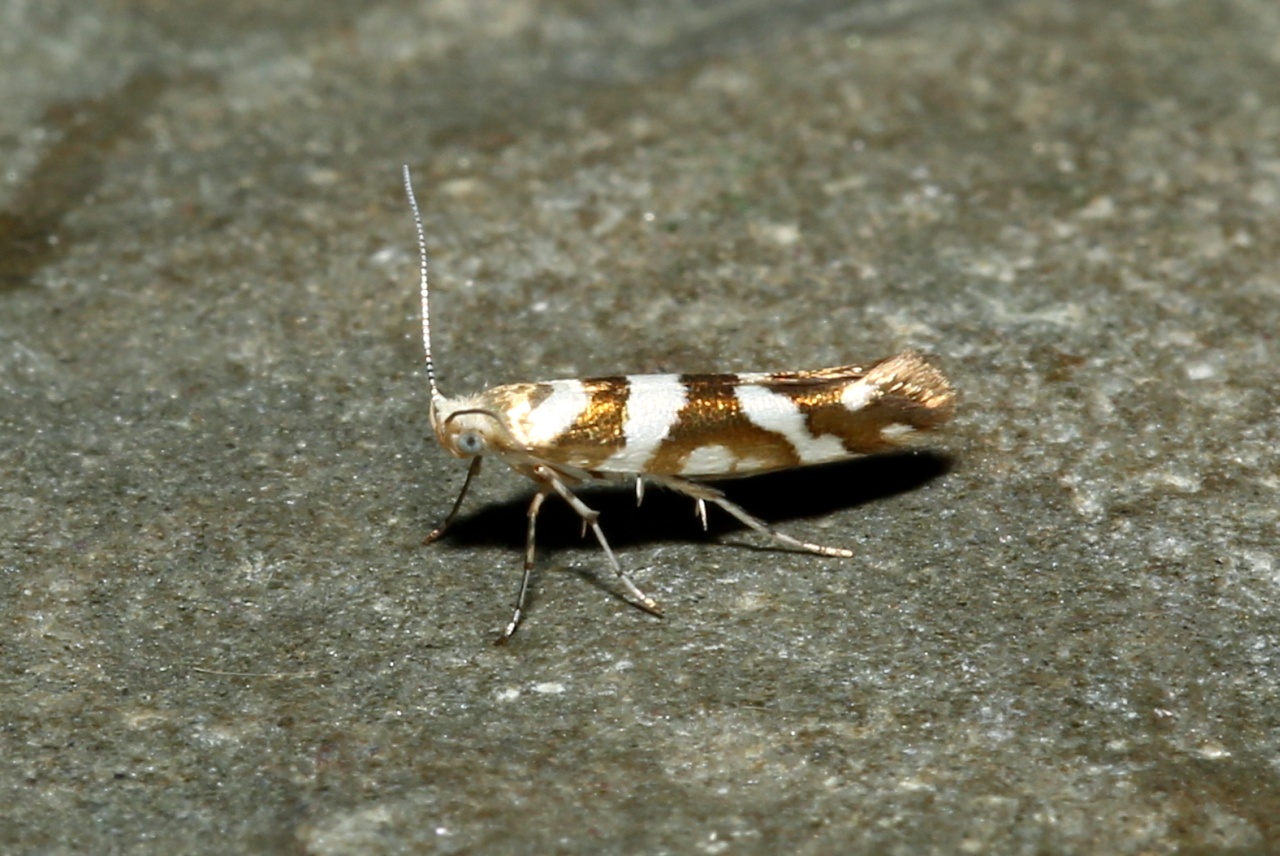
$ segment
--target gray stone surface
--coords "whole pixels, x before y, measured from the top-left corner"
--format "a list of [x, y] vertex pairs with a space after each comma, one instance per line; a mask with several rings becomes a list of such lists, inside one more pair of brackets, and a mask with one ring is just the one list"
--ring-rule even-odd
[[[1272, 0], [1221, 2], [577, 2], [61, 3], [0, 7], [0, 769], [0, 850], [7, 853], [836, 852], [1150, 853], [1280, 849], [1280, 403], [1280, 6]], [[776, 551], [722, 520], [703, 536], [684, 501], [653, 492], [636, 512], [627, 488], [589, 492], [625, 563], [669, 611], [658, 621], [619, 601], [598, 550], [550, 503], [532, 614], [509, 647], [492, 647], [515, 591], [529, 485], [492, 465], [455, 536], [424, 550], [418, 543], [455, 497], [464, 469], [430, 441], [417, 338], [412, 231], [397, 179], [402, 161], [416, 169], [434, 256], [441, 383], [456, 392], [508, 381], [624, 371], [808, 368], [917, 348], [936, 354], [964, 394], [956, 424], [915, 453], [730, 485], [731, 496], [791, 533], [858, 549], [846, 562]]]

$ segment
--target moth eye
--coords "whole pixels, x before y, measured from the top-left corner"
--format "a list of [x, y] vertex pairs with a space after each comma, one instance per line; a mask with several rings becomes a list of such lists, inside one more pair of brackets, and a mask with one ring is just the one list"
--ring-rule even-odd
[[474, 431], [464, 431], [457, 436], [456, 442], [458, 449], [467, 455], [477, 455], [484, 451], [485, 447], [485, 442], [483, 437], [478, 433]]

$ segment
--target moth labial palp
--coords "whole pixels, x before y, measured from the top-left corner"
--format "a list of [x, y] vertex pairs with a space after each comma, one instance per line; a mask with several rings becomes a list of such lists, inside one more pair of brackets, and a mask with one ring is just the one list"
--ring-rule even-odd
[[575, 495], [570, 486], [599, 480], [635, 478], [637, 503], [643, 500], [645, 479], [694, 499], [695, 513], [705, 529], [708, 503], [719, 507], [745, 525], [789, 547], [831, 557], [853, 557], [851, 550], [805, 542], [781, 532], [726, 498], [722, 491], [701, 482], [833, 462], [894, 448], [908, 435], [937, 428], [953, 416], [956, 395], [944, 374], [921, 355], [910, 351], [873, 362], [801, 372], [627, 375], [500, 385], [469, 396], [447, 397], [438, 389], [431, 350], [428, 273], [425, 234], [407, 165], [402, 176], [415, 223], [419, 248], [422, 333], [432, 426], [439, 442], [451, 455], [472, 459], [462, 488], [446, 518], [423, 542], [430, 543], [444, 534], [456, 516], [484, 455], [494, 455], [537, 486], [527, 514], [527, 536], [522, 578], [511, 618], [497, 642], [507, 642], [523, 618], [535, 552], [536, 519], [545, 499], [555, 493], [567, 503], [596, 537], [617, 579], [634, 605], [657, 616], [663, 611], [624, 571], [599, 526], [597, 513]]

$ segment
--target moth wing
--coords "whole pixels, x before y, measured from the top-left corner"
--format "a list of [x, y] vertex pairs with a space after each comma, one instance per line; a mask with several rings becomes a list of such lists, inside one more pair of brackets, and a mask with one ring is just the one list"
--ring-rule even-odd
[[637, 472], [604, 465], [628, 446], [625, 425], [634, 378], [623, 376], [581, 379], [564, 379], [496, 388], [488, 394], [502, 399], [498, 408], [508, 429], [509, 446], [499, 452], [510, 464], [547, 465], [572, 482], [596, 478], [602, 473]]
[[863, 454], [891, 448], [915, 432], [932, 430], [950, 419], [954, 412], [955, 394], [950, 384], [940, 370], [919, 354], [907, 352], [867, 365], [848, 365], [809, 371], [747, 375], [742, 380], [789, 399], [803, 415], [809, 432], [813, 437], [832, 436], [838, 438], [849, 454]]

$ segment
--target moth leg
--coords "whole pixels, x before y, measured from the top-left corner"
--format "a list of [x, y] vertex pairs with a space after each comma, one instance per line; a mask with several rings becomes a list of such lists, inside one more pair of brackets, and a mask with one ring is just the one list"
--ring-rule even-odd
[[704, 532], [708, 530], [708, 525], [705, 500], [698, 497], [695, 501], [695, 515], [700, 521]]
[[551, 491], [544, 486], [535, 495], [528, 509], [527, 539], [522, 577], [512, 617], [501, 636], [496, 640], [494, 644], [505, 644], [513, 635], [522, 619], [535, 557], [535, 536], [537, 516], [543, 503]]
[[636, 499], [637, 507], [641, 506], [644, 496], [644, 482], [642, 476], [636, 475]]
[[615, 575], [635, 604], [646, 611], [658, 616], [662, 616], [662, 610], [658, 603], [642, 591], [623, 570], [597, 521], [600, 514], [583, 503], [549, 467], [537, 466], [534, 472], [560, 495], [581, 518], [584, 526], [589, 526], [605, 553]]
[[780, 542], [792, 547], [824, 556], [849, 558], [854, 555], [851, 550], [802, 541], [779, 531], [767, 523], [753, 516], [741, 507], [727, 499], [721, 491], [699, 483], [673, 476], [663, 476], [660, 482], [670, 488], [693, 498], [701, 505], [705, 502], [711, 502], [719, 506], [747, 526]]
[[476, 456], [472, 460], [461, 490], [452, 508], [442, 523], [430, 532], [422, 542], [424, 546], [428, 545], [437, 540], [445, 533], [459, 512], [473, 477], [480, 473], [482, 456]]

